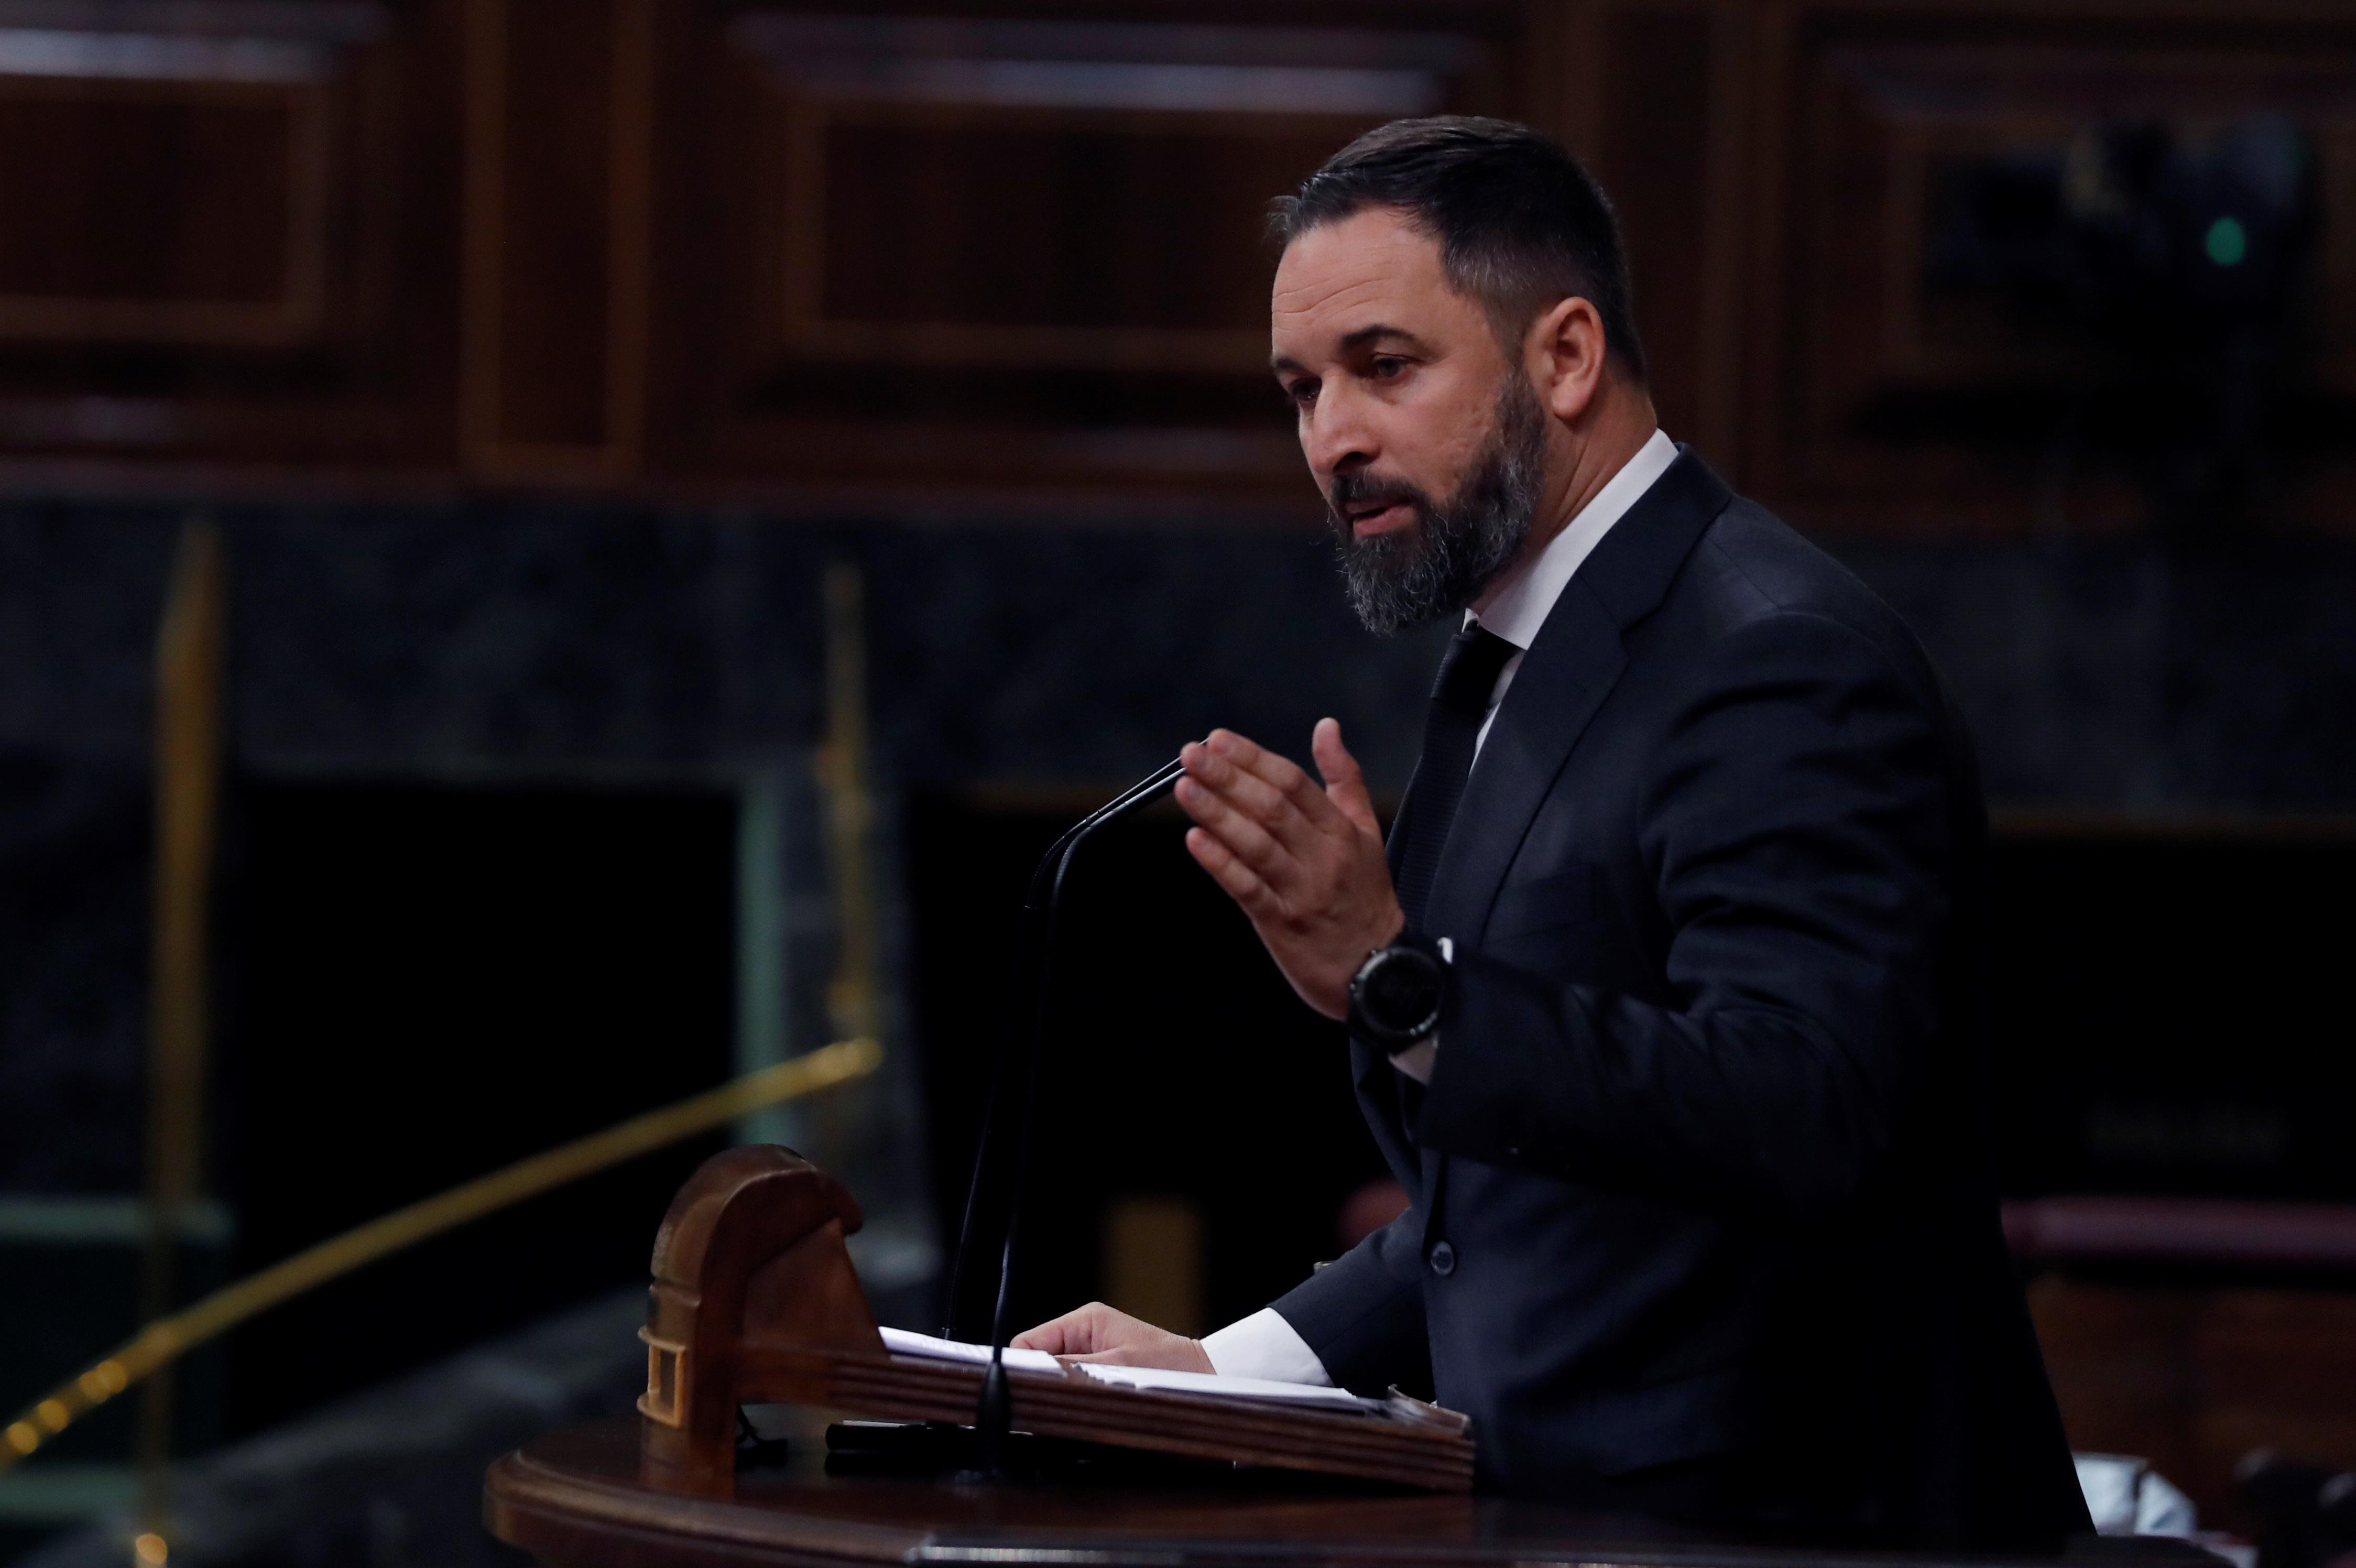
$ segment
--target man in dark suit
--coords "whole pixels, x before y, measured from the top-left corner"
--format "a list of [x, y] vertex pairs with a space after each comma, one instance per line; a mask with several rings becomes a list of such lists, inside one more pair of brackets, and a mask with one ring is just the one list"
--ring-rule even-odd
[[1362, 1109], [1412, 1207], [1264, 1312], [1197, 1343], [1094, 1305], [1031, 1331], [1015, 1343], [1094, 1358], [1378, 1389], [1423, 1382], [1472, 1418], [1483, 1484], [1513, 1493], [1694, 1519], [1784, 1524], [1821, 1537], [2003, 1548], [2049, 1542], [2088, 1521], [1997, 1219], [1986, 1145], [1979, 980], [1984, 808], [1965, 732], [1916, 640], [1865, 586], [1657, 431], [1611, 209], [1581, 170], [1549, 141], [1503, 122], [1444, 119], [1387, 125], [1344, 150], [1279, 208], [1272, 360], [1337, 528], [1353, 604], [1381, 632], [1465, 612], [1440, 673], [1419, 765], [1388, 844], [1333, 720], [1312, 737], [1323, 781], [1229, 731], [1184, 750], [1189, 850], [1243, 908], [1301, 996], [1348, 1026]]

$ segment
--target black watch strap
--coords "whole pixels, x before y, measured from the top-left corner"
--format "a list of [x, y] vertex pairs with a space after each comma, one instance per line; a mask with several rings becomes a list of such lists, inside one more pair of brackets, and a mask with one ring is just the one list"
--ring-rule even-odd
[[1348, 1026], [1353, 1034], [1393, 1055], [1429, 1037], [1437, 1030], [1452, 992], [1452, 970], [1440, 941], [1408, 929], [1370, 954], [1351, 980]]

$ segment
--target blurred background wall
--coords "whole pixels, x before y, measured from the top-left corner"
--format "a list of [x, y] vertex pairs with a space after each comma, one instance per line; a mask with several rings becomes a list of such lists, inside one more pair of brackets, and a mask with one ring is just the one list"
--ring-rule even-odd
[[[519, 1155], [830, 1038], [844, 871], [825, 828], [826, 573], [855, 568], [878, 811], [870, 843], [888, 1075], [841, 1102], [761, 1125], [844, 1169], [874, 1217], [862, 1264], [886, 1315], [931, 1327], [1002, 994], [1007, 927], [1030, 858], [1080, 810], [1217, 723], [1294, 750], [1333, 712], [1386, 792], [1405, 783], [1434, 647], [1366, 638], [1339, 603], [1317, 502], [1265, 369], [1266, 202], [1369, 124], [1436, 110], [1511, 114], [1562, 135], [1620, 205], [1665, 428], [1861, 572], [1922, 635], [1975, 725], [1997, 811], [2001, 1170], [2074, 1442], [2152, 1455], [2207, 1508], [2231, 1509], [2233, 1463], [2261, 1443], [2356, 1465], [2355, 1079], [2329, 977], [2347, 962], [2356, 779], [2356, 16], [2302, 0], [1598, 0], [795, 5], [691, 0], [0, 0], [0, 1400], [15, 1407], [133, 1328], [152, 1148], [148, 1004], [156, 633], [176, 553], [199, 530], [220, 541], [227, 639], [209, 1064], [183, 1111], [201, 1141], [181, 1295]], [[1258, 1305], [1333, 1250], [1343, 1201], [1377, 1171], [1334, 1048], [1184, 859], [1173, 822], [1149, 820], [1108, 847], [1082, 894], [1099, 901], [1063, 1044], [1092, 1097], [1055, 1107], [1059, 1168], [1023, 1300], [1040, 1315], [1100, 1293], [1200, 1329]], [[651, 1159], [417, 1252], [253, 1324], [185, 1373], [178, 1444], [202, 1454], [636, 1280], [662, 1204], [711, 1142]], [[28, 1541], [126, 1496], [129, 1414], [112, 1412], [0, 1483], [0, 1524]]]

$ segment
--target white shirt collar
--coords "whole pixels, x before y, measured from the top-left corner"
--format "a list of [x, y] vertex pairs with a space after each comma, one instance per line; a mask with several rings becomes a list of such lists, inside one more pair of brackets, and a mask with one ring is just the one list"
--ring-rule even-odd
[[1466, 613], [1465, 624], [1474, 622], [1519, 649], [1527, 650], [1565, 587], [1601, 539], [1678, 458], [1677, 446], [1657, 428], [1647, 442], [1623, 465], [1521, 573], [1504, 585], [1484, 614]]

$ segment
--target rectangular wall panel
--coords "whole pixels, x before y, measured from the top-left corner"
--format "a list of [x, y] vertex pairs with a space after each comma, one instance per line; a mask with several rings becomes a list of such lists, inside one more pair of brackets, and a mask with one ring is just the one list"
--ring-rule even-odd
[[59, 80], [0, 75], [0, 338], [266, 346], [300, 342], [318, 331], [325, 290], [325, 110], [318, 84]]
[[313, 465], [408, 474], [429, 463], [446, 472], [453, 454], [456, 204], [446, 156], [457, 131], [452, 16], [462, 0], [412, 0], [397, 7], [363, 0], [188, 0], [168, 5], [0, 6], [0, 463], [74, 467], [107, 482], [147, 464], [201, 464], [277, 477]]
[[[1762, 61], [1756, 184], [1762, 234], [1752, 258], [1747, 303], [1754, 327], [1746, 478], [1804, 523], [1870, 533], [1999, 533], [2142, 527], [2347, 529], [2356, 503], [2356, 447], [2339, 435], [2356, 371], [2356, 28], [2312, 7], [2176, 5], [2135, 17], [2090, 5], [2059, 5], [2028, 17], [1856, 3], [1776, 11]], [[2303, 141], [2308, 166], [2285, 178], [2314, 193], [2318, 221], [2277, 328], [2253, 329], [2245, 349], [2201, 349], [2233, 334], [2236, 250], [2206, 258], [2191, 210], [2245, 211], [2255, 196], [2200, 159], [2262, 115]], [[2141, 157], [2194, 159], [2169, 165], [2147, 193], [2134, 184]], [[2265, 364], [2249, 393], [2229, 392], [2230, 364]], [[2201, 472], [2249, 473], [2240, 489], [2212, 489]], [[2228, 446], [2250, 419], [2254, 446]]]
[[592, 478], [626, 474], [637, 467], [643, 399], [651, 0], [471, 0], [467, 48], [467, 352], [465, 387], [469, 459], [491, 476]]
[[1263, 231], [1269, 195], [1287, 189], [1363, 126], [1356, 121], [1310, 117], [1260, 125], [1213, 115], [1088, 114], [873, 106], [808, 116], [806, 161], [819, 183], [790, 193], [787, 220], [797, 232], [787, 279], [792, 350], [831, 358], [877, 358], [901, 361], [1262, 371], [1266, 356], [1269, 247]]
[[1420, 15], [1172, 22], [1168, 13], [912, 17], [744, 6], [710, 55], [681, 46], [712, 90], [692, 104], [664, 99], [664, 219], [658, 231], [661, 308], [686, 336], [658, 329], [657, 464], [814, 483], [1090, 485], [1128, 490], [1192, 485], [1312, 502], [1287, 414], [1266, 371], [1268, 290], [1277, 254], [1264, 233], [1268, 205], [1364, 129], [1401, 114], [1498, 107], [1499, 35], [1517, 12], [1505, 5], [1418, 7]]
[[1600, 132], [1595, 173], [1616, 204], [1634, 285], [1636, 318], [1651, 363], [1655, 400], [1665, 428], [1682, 439], [1697, 440], [1704, 363], [1708, 353], [1707, 272], [1708, 264], [1712, 16], [1704, 9], [1615, 10], [1603, 18], [1596, 82]]

